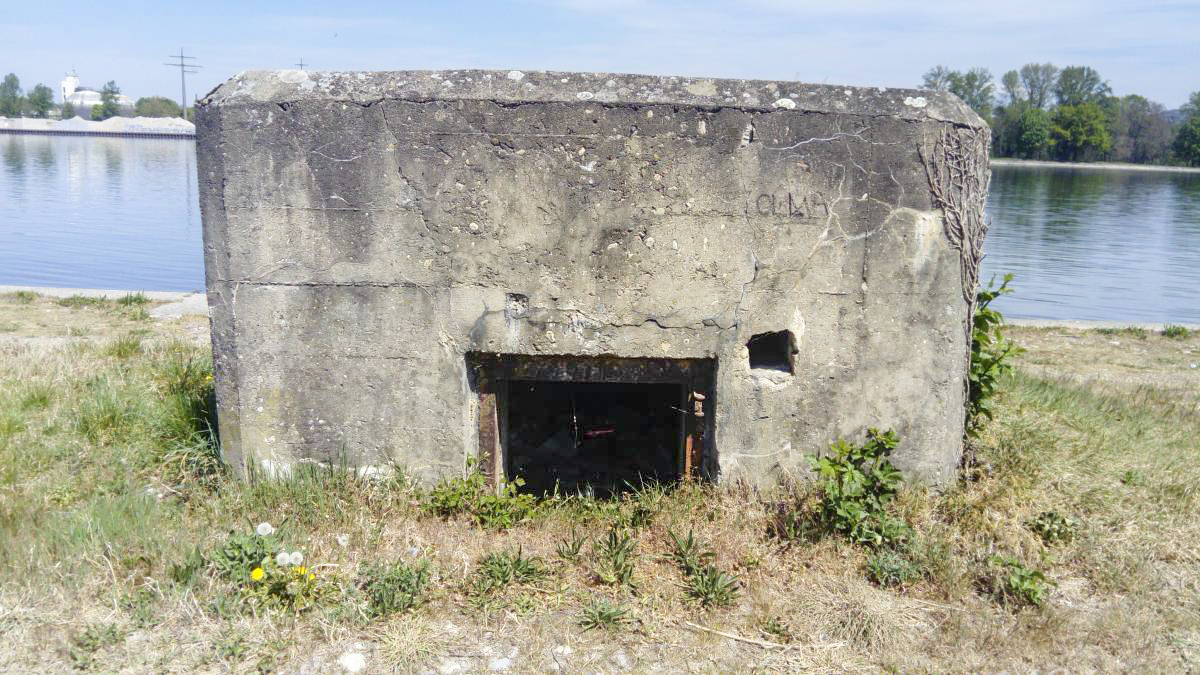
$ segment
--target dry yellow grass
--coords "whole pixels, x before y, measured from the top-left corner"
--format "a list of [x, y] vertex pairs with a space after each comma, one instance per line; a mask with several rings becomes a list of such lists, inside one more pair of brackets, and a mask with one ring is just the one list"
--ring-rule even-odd
[[[439, 518], [422, 511], [420, 491], [401, 480], [361, 481], [336, 471], [315, 471], [285, 483], [244, 483], [210, 472], [200, 439], [185, 437], [171, 393], [185, 363], [204, 363], [207, 346], [195, 322], [154, 323], [115, 303], [67, 308], [45, 298], [0, 300], [0, 345], [0, 632], [0, 671], [43, 672], [79, 667], [126, 672], [339, 672], [360, 656], [366, 672], [582, 671], [811, 672], [876, 671], [1195, 671], [1200, 660], [1200, 521], [1196, 518], [1200, 465], [1200, 423], [1193, 412], [1200, 372], [1187, 364], [1200, 350], [1200, 338], [1135, 337], [1137, 350], [1121, 349], [1127, 338], [1084, 331], [1016, 329], [1011, 334], [1028, 349], [1017, 375], [1006, 379], [994, 422], [974, 444], [976, 462], [943, 494], [908, 490], [895, 506], [920, 534], [914, 555], [923, 576], [900, 589], [879, 588], [864, 569], [870, 552], [834, 537], [786, 543], [767, 535], [779, 506], [804, 498], [803, 484], [760, 493], [735, 484], [645, 491], [618, 504], [588, 503], [541, 509], [531, 520], [505, 531], [483, 530], [466, 517]], [[275, 524], [289, 547], [301, 548], [333, 599], [308, 613], [250, 612], [237, 606], [237, 588], [205, 567], [184, 583], [170, 573], [196, 549], [209, 554], [235, 530], [248, 533], [261, 520]], [[421, 607], [369, 622], [353, 589], [363, 563], [429, 559], [433, 576]], [[650, 522], [636, 530], [635, 591], [598, 583], [591, 543], [575, 563], [558, 558], [556, 546], [576, 533], [595, 539], [639, 508]], [[704, 609], [684, 593], [685, 577], [672, 560], [669, 533], [691, 531], [714, 550], [714, 565], [739, 579], [742, 593], [730, 607]], [[991, 555], [1012, 556], [1056, 583], [1044, 608], [1003, 604], [980, 588]], [[479, 559], [489, 552], [518, 549], [550, 570], [542, 580], [510, 586], [484, 603], [471, 591]], [[580, 628], [580, 612], [597, 597], [627, 608], [629, 621], [615, 630]], [[1079, 522], [1074, 540], [1047, 545], [1026, 524], [1049, 509]]]

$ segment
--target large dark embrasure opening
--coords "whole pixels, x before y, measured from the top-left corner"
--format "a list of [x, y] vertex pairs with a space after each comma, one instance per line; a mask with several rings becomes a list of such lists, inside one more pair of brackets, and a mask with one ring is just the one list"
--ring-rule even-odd
[[479, 458], [482, 469], [497, 482], [522, 477], [524, 491], [540, 495], [554, 492], [605, 497], [652, 482], [672, 482], [686, 476], [703, 477], [712, 474], [716, 464], [712, 444], [712, 396], [716, 364], [712, 359], [677, 359], [511, 355], [472, 353], [466, 357], [472, 386], [478, 397]]
[[683, 386], [676, 384], [649, 384], [510, 381], [507, 392], [508, 422], [507, 445], [509, 474], [522, 476], [528, 490], [540, 494], [558, 489], [566, 494], [589, 493], [608, 495], [645, 482], [669, 482], [679, 479], [678, 453], [682, 429]]

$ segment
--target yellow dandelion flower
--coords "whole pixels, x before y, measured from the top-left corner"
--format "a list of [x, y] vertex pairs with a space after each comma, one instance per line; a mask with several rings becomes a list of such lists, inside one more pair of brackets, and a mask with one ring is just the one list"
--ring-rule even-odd
[[251, 579], [256, 582], [262, 580], [265, 574], [264, 571], [261, 567], [257, 567], [252, 570], [250, 575]]
[[307, 571], [307, 568], [303, 566], [298, 566], [293, 568], [293, 572], [298, 576], [304, 576]]
[[310, 581], [314, 581], [315, 579], [315, 574], [311, 573], [308, 576], [308, 580]]

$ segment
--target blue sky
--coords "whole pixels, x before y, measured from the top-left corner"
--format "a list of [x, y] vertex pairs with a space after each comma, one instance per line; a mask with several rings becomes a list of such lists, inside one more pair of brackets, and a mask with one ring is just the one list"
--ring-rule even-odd
[[179, 98], [178, 72], [161, 65], [181, 47], [198, 58], [204, 70], [189, 79], [189, 95], [205, 92], [240, 69], [291, 68], [300, 57], [317, 69], [429, 69], [464, 67], [602, 71], [781, 79], [837, 84], [916, 86], [926, 68], [940, 63], [956, 68], [987, 66], [996, 77], [1029, 61], [1094, 66], [1119, 94], [1140, 93], [1173, 109], [1200, 87], [1200, 1], [1012, 0], [1005, 2], [947, 2], [940, 0], [824, 0], [746, 0], [738, 3], [676, 0], [522, 0], [511, 2], [324, 2], [260, 0], [189, 2], [72, 2], [4, 0], [0, 18], [0, 73], [16, 72], [27, 89], [40, 80], [56, 90], [64, 73], [74, 68], [85, 83], [97, 86], [112, 78], [132, 97], [159, 94]]

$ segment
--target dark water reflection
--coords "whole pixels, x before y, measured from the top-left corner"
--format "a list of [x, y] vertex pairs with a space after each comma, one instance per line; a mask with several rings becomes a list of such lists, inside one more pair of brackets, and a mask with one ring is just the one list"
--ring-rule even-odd
[[[986, 247], [983, 278], [1015, 273], [1017, 294], [1000, 300], [1000, 308], [1013, 317], [1200, 323], [1200, 174], [995, 166], [988, 208], [993, 223]], [[118, 289], [189, 290], [203, 288], [202, 251], [193, 141], [0, 134], [0, 284], [100, 287]]]
[[1200, 323], [1200, 174], [1029, 167], [994, 166], [988, 211], [993, 223], [985, 248], [983, 278], [1014, 272], [1017, 293], [997, 303], [1009, 316], [1032, 318], [1087, 319]]

